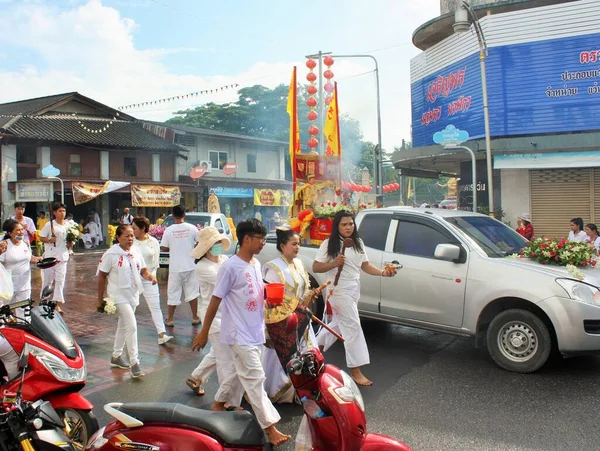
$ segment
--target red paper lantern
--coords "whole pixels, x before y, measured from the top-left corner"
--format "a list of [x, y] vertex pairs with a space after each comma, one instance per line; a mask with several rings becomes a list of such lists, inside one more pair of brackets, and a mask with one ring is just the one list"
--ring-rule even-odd
[[317, 64], [315, 60], [313, 59], [309, 59], [306, 61], [306, 65], [309, 69], [313, 69], [315, 68]]
[[352, 191], [357, 192], [360, 190], [359, 185], [358, 185], [354, 183], [352, 183]]
[[309, 113], [307, 115], [307, 119], [310, 121], [315, 121], [318, 117], [318, 115], [316, 111], [309, 111]]
[[318, 147], [319, 144], [318, 140], [314, 138], [310, 138], [307, 143], [308, 146], [312, 148], [314, 148]]
[[365, 186], [365, 193], [369, 193], [371, 191], [372, 187], [370, 186]]
[[317, 104], [317, 102], [316, 98], [312, 97], [309, 97], [306, 101], [306, 105], [312, 108], [313, 106], [314, 108]]
[[311, 95], [315, 95], [317, 92], [317, 87], [313, 85], [309, 85], [307, 88], [307, 92]]
[[326, 106], [327, 105], [329, 105], [331, 103], [332, 99], [332, 97], [331, 96], [327, 96], [325, 99]]
[[314, 136], [319, 134], [319, 128], [311, 125], [310, 127], [309, 125], [308, 131], [309, 135], [313, 135]]
[[395, 190], [398, 190], [400, 186], [399, 183], [395, 182], [397, 183], [394, 183]]
[[334, 84], [330, 82], [329, 82], [324, 85], [324, 90], [329, 93], [332, 93], [334, 90]]
[[334, 63], [334, 58], [330, 56], [326, 56], [323, 61], [326, 66], [332, 66]]
[[329, 80], [333, 78], [334, 77], [334, 73], [330, 70], [325, 70], [323, 74], [324, 77]]
[[388, 193], [389, 192], [389, 188], [388, 185], [384, 185], [383, 187], [383, 191], [384, 193]]
[[313, 72], [311, 72], [307, 74], [306, 78], [309, 82], [314, 83], [316, 81], [317, 77], [317, 75]]

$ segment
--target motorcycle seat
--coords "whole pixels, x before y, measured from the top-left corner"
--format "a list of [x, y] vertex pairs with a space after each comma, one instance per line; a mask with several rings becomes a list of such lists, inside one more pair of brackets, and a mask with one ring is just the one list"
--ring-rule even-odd
[[202, 429], [219, 438], [228, 445], [234, 445], [259, 446], [264, 445], [264, 433], [251, 413], [246, 411], [218, 412], [195, 408], [176, 403], [123, 403], [118, 410], [143, 422], [154, 422], [193, 426]]

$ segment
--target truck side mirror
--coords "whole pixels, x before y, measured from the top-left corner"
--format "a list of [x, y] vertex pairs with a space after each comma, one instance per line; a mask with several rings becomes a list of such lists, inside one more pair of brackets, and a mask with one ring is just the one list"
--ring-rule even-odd
[[457, 245], [451, 244], [438, 244], [435, 249], [434, 256], [436, 259], [457, 262], [460, 257], [460, 249]]

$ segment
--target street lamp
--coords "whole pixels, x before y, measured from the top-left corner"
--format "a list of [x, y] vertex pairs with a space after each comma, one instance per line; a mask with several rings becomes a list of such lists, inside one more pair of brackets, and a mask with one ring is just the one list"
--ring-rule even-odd
[[468, 3], [463, 0], [460, 6], [455, 12], [455, 20], [453, 27], [455, 33], [461, 33], [470, 30], [470, 25], [469, 18], [470, 16], [478, 40], [480, 51], [479, 55], [481, 72], [485, 133], [486, 153], [488, 188], [489, 216], [494, 217], [493, 173], [490, 131], [488, 102], [485, 59], [488, 55], [488, 48], [482, 28], [476, 14]]
[[[383, 199], [382, 168], [382, 163], [383, 153], [382, 149], [381, 114], [380, 88], [378, 62], [374, 56], [365, 54], [354, 54], [350, 55], [331, 55], [334, 58], [369, 58], [373, 60], [375, 64], [376, 87], [377, 105], [377, 115], [378, 143], [376, 149], [373, 154], [375, 194], [376, 194], [376, 202], [382, 203]], [[320, 51], [319, 54], [309, 55], [305, 58], [319, 58], [319, 72], [322, 73], [322, 57], [331, 53], [324, 53]], [[323, 123], [321, 123], [321, 138], [320, 140], [321, 146], [324, 145], [323, 130]], [[320, 83], [320, 97], [322, 100], [322, 83]], [[321, 110], [321, 118], [323, 118], [323, 110]], [[320, 106], [323, 108], [323, 101]]]

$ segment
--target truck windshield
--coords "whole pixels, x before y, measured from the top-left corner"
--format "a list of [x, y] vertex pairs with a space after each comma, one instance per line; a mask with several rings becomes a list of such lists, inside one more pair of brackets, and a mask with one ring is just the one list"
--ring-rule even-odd
[[[211, 222], [211, 217], [207, 215], [193, 215], [189, 214], [185, 216], [185, 222], [189, 223], [196, 226], [199, 224], [205, 227], [210, 226]], [[173, 218], [171, 214], [163, 221], [162, 226], [167, 227], [173, 224]]]
[[498, 258], [517, 253], [526, 245], [527, 241], [520, 235], [507, 226], [500, 222], [488, 217], [472, 216], [464, 217], [447, 217], [445, 220], [476, 242], [489, 257]]

